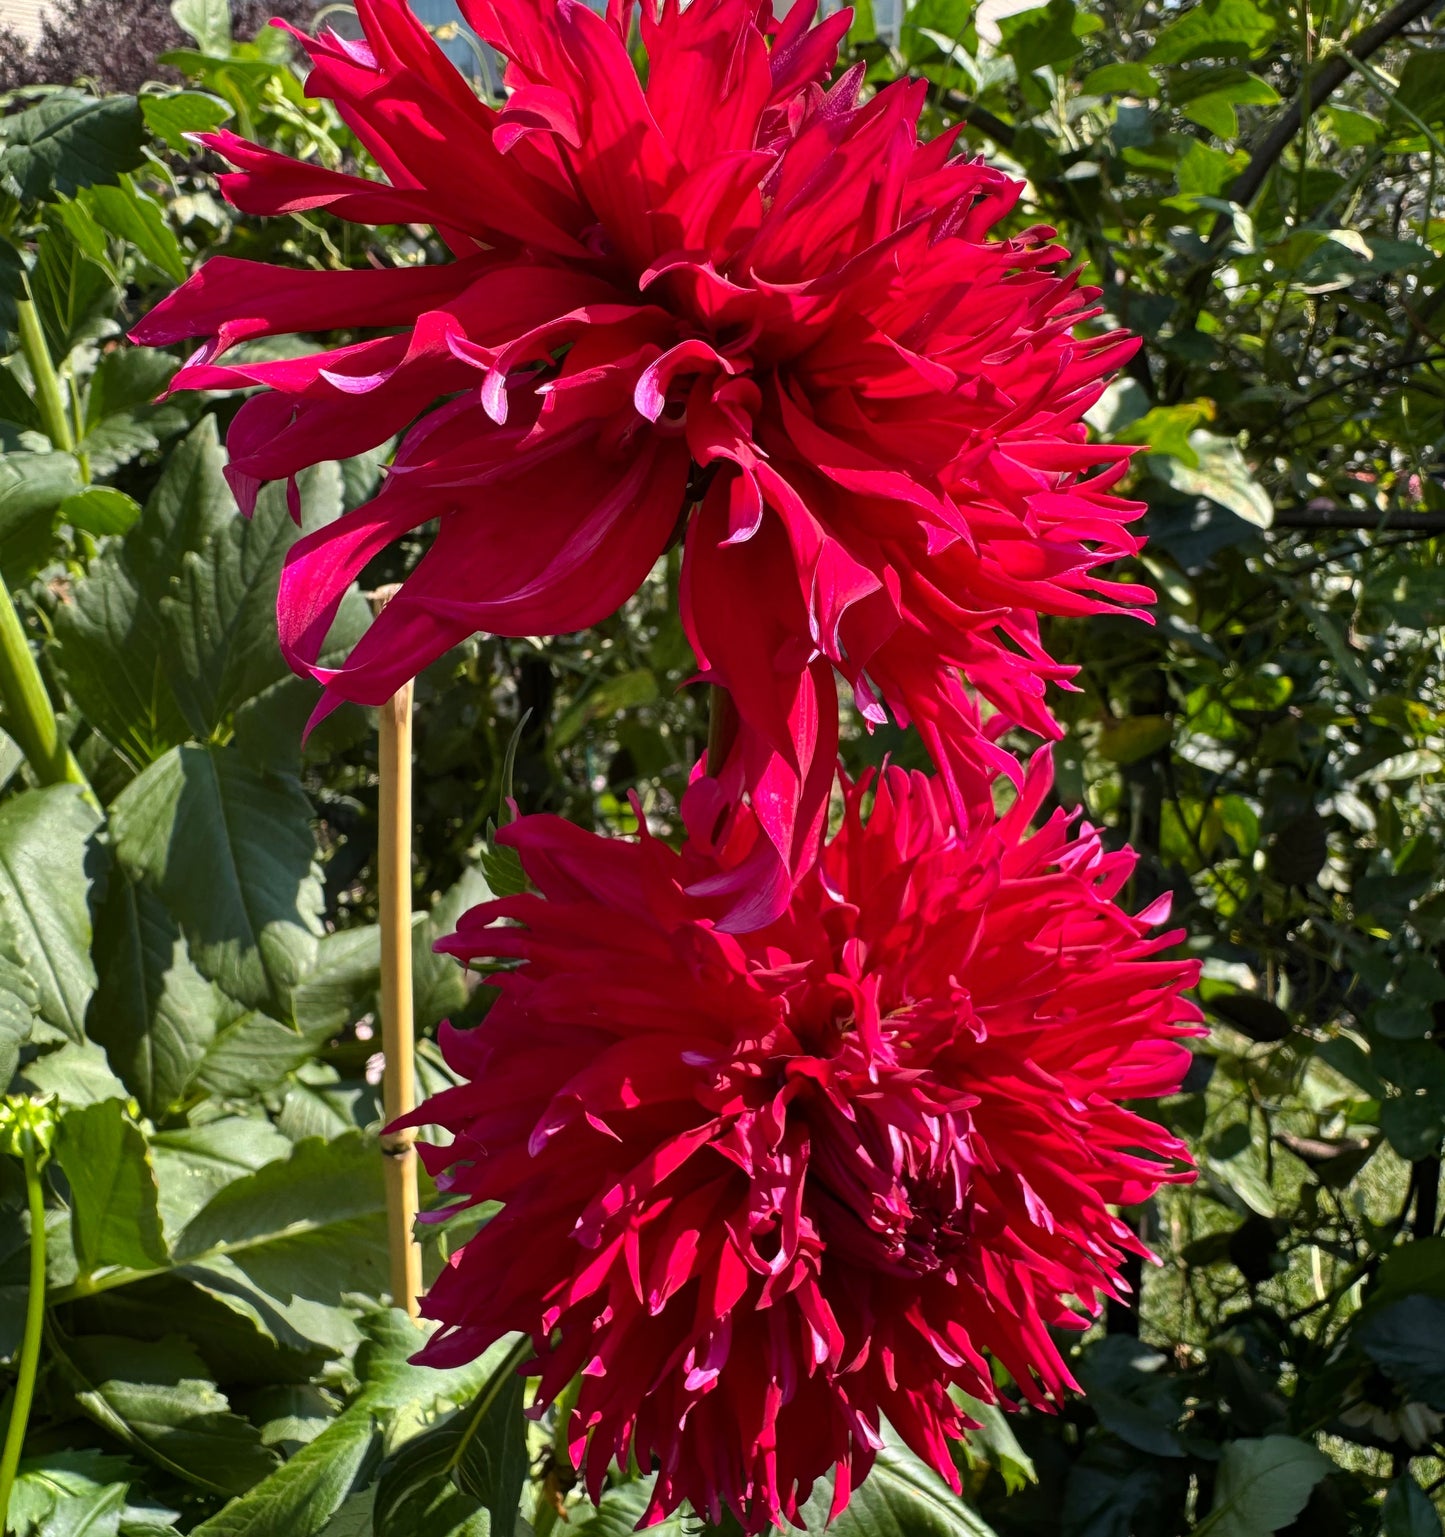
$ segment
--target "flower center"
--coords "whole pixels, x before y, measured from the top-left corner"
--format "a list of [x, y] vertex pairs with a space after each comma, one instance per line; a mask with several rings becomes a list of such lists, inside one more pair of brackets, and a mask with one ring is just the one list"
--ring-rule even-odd
[[898, 1276], [918, 1276], [956, 1269], [970, 1247], [973, 1229], [973, 1163], [968, 1151], [968, 1124], [966, 1114], [932, 1114], [914, 1103], [906, 1090], [885, 1085], [871, 1102], [855, 1102], [846, 1108], [820, 1094], [809, 1102], [811, 1211], [827, 1246], [870, 1268]]
[[950, 1205], [951, 1195], [936, 1182], [901, 1181], [891, 1198], [875, 1198], [865, 1224], [876, 1236], [882, 1261], [877, 1268], [900, 1274], [921, 1275], [953, 1267], [965, 1253], [972, 1227], [970, 1210]]

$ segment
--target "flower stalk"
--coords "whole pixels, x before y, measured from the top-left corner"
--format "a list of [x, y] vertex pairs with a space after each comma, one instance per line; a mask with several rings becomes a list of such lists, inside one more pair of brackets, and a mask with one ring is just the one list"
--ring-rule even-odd
[[44, 786], [70, 782], [82, 787], [88, 798], [92, 798], [87, 779], [66, 743], [12, 595], [6, 586], [0, 606], [0, 696], [5, 706], [5, 725], [24, 754], [37, 780]]
[[75, 443], [59, 378], [47, 347], [38, 311], [32, 299], [24, 297], [17, 305], [20, 348], [29, 369], [43, 429], [56, 452], [74, 453]]
[[26, 1313], [9, 1424], [0, 1458], [0, 1531], [9, 1531], [9, 1508], [29, 1420], [39, 1366], [46, 1295], [46, 1241], [44, 1197], [41, 1173], [47, 1154], [48, 1114], [44, 1109], [27, 1101], [0, 1108], [0, 1128], [7, 1132], [11, 1151], [19, 1154], [23, 1165], [30, 1225], [30, 1256]]
[[[0, 694], [6, 710], [6, 724], [41, 784], [76, 783], [90, 792], [85, 776], [62, 738], [56, 717], [8, 586], [0, 608]], [[75, 447], [62, 388], [46, 344], [40, 318], [33, 300], [26, 296], [16, 306], [21, 351], [28, 366], [43, 429], [57, 452], [72, 453]]]

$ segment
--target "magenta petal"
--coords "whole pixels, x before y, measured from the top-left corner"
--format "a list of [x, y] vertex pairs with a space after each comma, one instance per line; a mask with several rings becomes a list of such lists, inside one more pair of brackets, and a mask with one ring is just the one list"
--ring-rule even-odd
[[[332, 102], [379, 170], [367, 176], [291, 159], [222, 130], [206, 141], [235, 166], [222, 183], [240, 208], [270, 214], [319, 210], [364, 224], [428, 224], [457, 259], [403, 271], [291, 273], [223, 258], [210, 264], [136, 328], [141, 342], [202, 339], [176, 388], [261, 390], [235, 417], [229, 478], [246, 508], [266, 481], [282, 480], [294, 508], [302, 469], [401, 439], [378, 503], [300, 546], [287, 579], [283, 627], [293, 664], [325, 678], [328, 698], [378, 698], [475, 628], [541, 634], [583, 626], [626, 599], [669, 538], [685, 535], [682, 618], [705, 679], [733, 696], [740, 728], [722, 763], [731, 802], [751, 807], [753, 844], [728, 863], [715, 917], [733, 927], [774, 914], [814, 848], [836, 671], [869, 725], [917, 723], [959, 821], [985, 815], [992, 778], [1018, 771], [1002, 743], [1013, 728], [1056, 738], [1049, 693], [1071, 677], [1047, 652], [1043, 616], [1140, 613], [1149, 593], [1106, 572], [1139, 551], [1139, 505], [1117, 496], [1129, 451], [1089, 442], [1084, 416], [1135, 343], [1120, 333], [1086, 334], [1100, 307], [1047, 229], [1010, 229], [1022, 184], [981, 160], [958, 155], [956, 132], [919, 142], [926, 84], [904, 79], [867, 94], [861, 64], [827, 84], [849, 19], [801, 0], [781, 22], [752, 0], [657, 0], [641, 13], [645, 82], [628, 52], [635, 5], [609, 0], [604, 18], [580, 0], [463, 0], [464, 14], [505, 59], [506, 105], [481, 102], [404, 0], [356, 0], [363, 38], [299, 37], [311, 60], [306, 92]], [[319, 668], [320, 637], [342, 584], [388, 539], [435, 519], [441, 533], [386, 617], [339, 668]], [[235, 342], [322, 329], [348, 331], [344, 344], [307, 355], [233, 362], [220, 355]]]
[[324, 331], [351, 324], [359, 311], [375, 326], [397, 326], [412, 322], [421, 311], [461, 290], [487, 263], [483, 257], [456, 264], [340, 273], [295, 271], [219, 255], [206, 261], [184, 285], [159, 303], [131, 330], [130, 339], [140, 345], [164, 345], [190, 337], [213, 337], [217, 354], [239, 341], [300, 331]]
[[[293, 546], [280, 593], [284, 645], [292, 663], [324, 681], [330, 695], [376, 705], [441, 654], [477, 629], [513, 636], [582, 629], [612, 613], [640, 585], [675, 525], [687, 477], [687, 457], [675, 442], [647, 443], [628, 463], [608, 465], [588, 442], [516, 455], [516, 436], [496, 429], [473, 409], [465, 419], [472, 431], [497, 435], [498, 473], [487, 483], [485, 512], [471, 505], [473, 497], [452, 488], [414, 488], [402, 465], [373, 502]], [[437, 516], [441, 520], [436, 542], [343, 664], [330, 670], [314, 666], [341, 593], [369, 559], [401, 532]]]

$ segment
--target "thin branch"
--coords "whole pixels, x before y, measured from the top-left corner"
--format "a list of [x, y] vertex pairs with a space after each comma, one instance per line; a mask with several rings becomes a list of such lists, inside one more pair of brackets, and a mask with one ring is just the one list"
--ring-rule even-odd
[[[1240, 207], [1248, 207], [1306, 118], [1320, 108], [1348, 76], [1353, 66], [1367, 59], [1417, 19], [1439, 8], [1445, 0], [1401, 0], [1382, 17], [1342, 44], [1309, 79], [1308, 90], [1295, 99], [1254, 150], [1248, 162], [1227, 192], [1228, 201]], [[1219, 213], [1210, 230], [1206, 253], [1184, 286], [1181, 296], [1181, 316], [1175, 330], [1180, 333], [1192, 331], [1206, 300], [1212, 276], [1234, 224], [1229, 213]], [[1186, 372], [1177, 366], [1169, 370], [1164, 394], [1167, 401], [1176, 398]]]
[[1424, 537], [1431, 537], [1445, 533], [1445, 512], [1410, 513], [1390, 510], [1382, 513], [1372, 513], [1339, 506], [1324, 508], [1302, 506], [1276, 508], [1273, 527], [1303, 530], [1346, 530], [1408, 532]]
[[943, 102], [945, 108], [960, 118], [963, 122], [985, 134], [1006, 150], [1012, 150], [1016, 136], [1016, 129], [960, 92], [950, 90], [944, 93]]
[[1402, 357], [1394, 361], [1369, 365], [1361, 368], [1347, 378], [1336, 379], [1302, 399], [1284, 406], [1281, 414], [1286, 417], [1294, 415], [1343, 390], [1352, 389], [1366, 381], [1384, 378], [1392, 373], [1409, 371], [1417, 367], [1427, 368], [1445, 361], [1445, 352]]
[[[1228, 200], [1246, 208], [1261, 188], [1269, 172], [1299, 130], [1303, 119], [1321, 107], [1348, 76], [1352, 60], [1363, 62], [1438, 4], [1440, 0], [1402, 0], [1380, 19], [1343, 44], [1342, 50], [1329, 58], [1311, 76], [1307, 94], [1295, 99], [1261, 142], [1229, 190]], [[1229, 217], [1221, 214], [1211, 240], [1230, 226]]]

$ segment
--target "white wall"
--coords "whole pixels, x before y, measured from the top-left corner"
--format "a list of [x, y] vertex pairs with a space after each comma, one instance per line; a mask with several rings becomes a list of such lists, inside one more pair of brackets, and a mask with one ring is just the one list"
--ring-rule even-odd
[[37, 38], [40, 30], [40, 14], [46, 7], [47, 0], [0, 0], [0, 21], [25, 38]]

